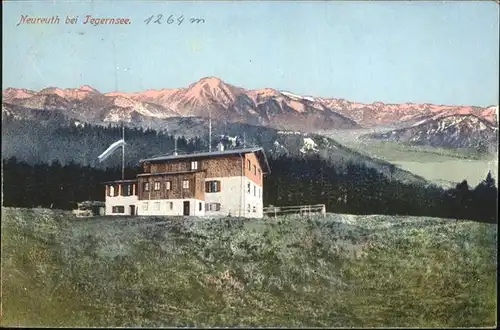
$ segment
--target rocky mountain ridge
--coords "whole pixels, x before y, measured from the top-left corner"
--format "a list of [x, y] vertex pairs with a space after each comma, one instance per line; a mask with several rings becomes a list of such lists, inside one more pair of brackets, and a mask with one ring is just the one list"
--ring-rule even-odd
[[468, 114], [466, 115], [460, 114], [437, 118], [429, 119], [405, 128], [394, 130], [380, 134], [372, 134], [367, 137], [385, 141], [394, 141], [409, 144], [455, 149], [459, 148], [472, 149], [479, 151], [490, 152], [497, 150], [498, 138], [498, 128], [494, 126], [489, 122], [474, 115]]
[[318, 98], [310, 96], [302, 96], [289, 92], [268, 88], [256, 90], [249, 90], [234, 86], [214, 77], [206, 77], [184, 88], [174, 89], [150, 90], [134, 93], [124, 93], [120, 92], [102, 93], [88, 85], [73, 89], [64, 89], [53, 87], [46, 88], [38, 92], [25, 89], [8, 88], [2, 92], [3, 103], [31, 109], [53, 109], [64, 110], [82, 120], [93, 122], [101, 121], [106, 122], [133, 121], [140, 117], [156, 118], [187, 117], [221, 118], [234, 123], [243, 123], [289, 130], [299, 130], [307, 132], [332, 129], [345, 129], [376, 126], [405, 122], [416, 122], [420, 120], [462, 114], [472, 114], [497, 126], [497, 107], [452, 106], [408, 103], [402, 104], [386, 104], [379, 102], [368, 104], [357, 103], [337, 98]]

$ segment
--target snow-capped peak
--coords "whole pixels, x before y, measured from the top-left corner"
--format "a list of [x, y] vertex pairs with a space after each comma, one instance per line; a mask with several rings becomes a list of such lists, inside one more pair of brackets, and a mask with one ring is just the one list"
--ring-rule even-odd
[[315, 99], [313, 97], [309, 96], [302, 96], [285, 91], [281, 91], [280, 93], [285, 96], [295, 99], [301, 99], [309, 101], [314, 102]]

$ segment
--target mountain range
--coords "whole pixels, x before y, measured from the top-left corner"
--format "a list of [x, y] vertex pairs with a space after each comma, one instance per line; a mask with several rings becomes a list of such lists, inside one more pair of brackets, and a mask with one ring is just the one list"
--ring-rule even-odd
[[111, 123], [125, 120], [131, 122], [149, 122], [174, 117], [198, 117], [223, 119], [229, 122], [271, 127], [286, 130], [299, 130], [305, 132], [334, 129], [348, 129], [405, 123], [409, 125], [427, 119], [435, 119], [453, 115], [473, 115], [497, 127], [497, 107], [453, 106], [408, 103], [402, 104], [387, 104], [380, 102], [369, 104], [358, 103], [337, 98], [326, 98], [298, 95], [285, 91], [270, 89], [249, 90], [234, 86], [214, 77], [206, 77], [185, 88], [173, 89], [151, 90], [134, 93], [124, 93], [120, 92], [102, 93], [88, 85], [75, 89], [65, 89], [50, 87], [37, 92], [25, 89], [8, 88], [2, 92], [2, 102], [4, 112], [14, 108], [56, 110], [65, 111], [69, 117], [92, 123]]
[[464, 115], [463, 114], [454, 115], [426, 120], [411, 126], [382, 133], [372, 134], [368, 135], [367, 137], [385, 141], [392, 141], [415, 145], [423, 145], [435, 147], [455, 149], [473, 149], [480, 152], [493, 152], [497, 150], [498, 145], [498, 129], [490, 122], [471, 114]]

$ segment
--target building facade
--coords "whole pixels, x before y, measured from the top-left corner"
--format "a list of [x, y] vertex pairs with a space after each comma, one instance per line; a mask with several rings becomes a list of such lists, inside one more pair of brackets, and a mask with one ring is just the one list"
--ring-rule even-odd
[[245, 148], [232, 150], [209, 152], [181, 155], [172, 155], [141, 160], [143, 172], [134, 180], [106, 182], [106, 215], [114, 215], [204, 216], [210, 217], [229, 216], [259, 218], [263, 217], [263, 176], [271, 172], [264, 151], [260, 148]]

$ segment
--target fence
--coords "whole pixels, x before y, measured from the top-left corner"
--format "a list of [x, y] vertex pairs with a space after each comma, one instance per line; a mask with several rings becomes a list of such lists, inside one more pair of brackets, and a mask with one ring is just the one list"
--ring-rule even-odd
[[326, 217], [326, 208], [325, 204], [318, 204], [314, 205], [307, 205], [285, 206], [272, 206], [265, 207], [263, 211], [264, 215], [277, 217], [277, 216], [289, 214], [299, 214], [302, 216], [310, 216], [314, 213], [319, 213]]

